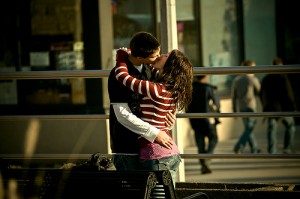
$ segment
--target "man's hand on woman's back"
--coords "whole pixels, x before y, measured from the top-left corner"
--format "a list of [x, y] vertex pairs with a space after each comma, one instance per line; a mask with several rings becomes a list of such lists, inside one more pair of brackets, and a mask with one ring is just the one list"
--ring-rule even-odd
[[160, 131], [157, 136], [155, 140], [157, 143], [164, 147], [168, 149], [171, 149], [173, 144], [172, 139], [165, 131]]

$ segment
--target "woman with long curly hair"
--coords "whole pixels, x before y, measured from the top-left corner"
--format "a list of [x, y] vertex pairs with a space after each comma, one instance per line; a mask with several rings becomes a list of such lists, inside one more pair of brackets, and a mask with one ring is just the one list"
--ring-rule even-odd
[[[188, 107], [188, 106], [191, 101], [192, 91], [193, 67], [188, 58], [180, 51], [176, 49], [167, 54], [162, 54], [151, 67], [152, 76], [153, 78], [149, 81], [138, 79], [129, 75], [126, 62], [128, 54], [128, 52], [121, 50], [117, 50], [117, 61], [115, 69], [116, 78], [121, 82], [129, 89], [133, 90], [137, 94], [142, 95], [143, 97], [140, 103], [141, 119], [149, 123], [159, 129], [167, 132], [170, 137], [172, 137], [169, 129], [166, 127], [164, 119], [168, 112], [175, 113], [176, 110], [181, 111]], [[173, 139], [173, 143], [171, 148], [165, 148], [155, 142], [151, 142], [141, 137], [139, 138], [140, 154], [140, 170], [169, 170], [172, 176], [173, 182], [175, 184], [177, 170], [181, 161], [179, 150]]]

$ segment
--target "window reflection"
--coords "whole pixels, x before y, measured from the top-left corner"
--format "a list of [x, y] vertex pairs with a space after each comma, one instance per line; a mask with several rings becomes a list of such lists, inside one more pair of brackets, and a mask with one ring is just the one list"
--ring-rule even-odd
[[140, 0], [129, 0], [125, 1], [121, 0], [112, 0], [113, 23], [114, 33], [114, 47], [115, 49], [119, 48], [123, 46], [129, 46], [129, 42], [134, 33], [141, 31], [146, 31], [156, 35], [155, 26], [155, 13], [154, 11], [155, 1], [144, 1], [141, 10], [141, 4]]

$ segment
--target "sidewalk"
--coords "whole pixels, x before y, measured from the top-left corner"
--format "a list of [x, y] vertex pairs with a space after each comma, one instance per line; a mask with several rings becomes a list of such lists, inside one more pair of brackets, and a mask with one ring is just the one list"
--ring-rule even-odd
[[[300, 159], [240, 159], [211, 159], [210, 167], [212, 170], [212, 174], [201, 174], [200, 170], [199, 159], [184, 159], [185, 167], [185, 182], [203, 182], [244, 183], [287, 183], [300, 184]], [[237, 140], [236, 138], [218, 143], [215, 154], [233, 154], [233, 147]], [[267, 154], [267, 141], [265, 134], [256, 135], [258, 145], [262, 150], [261, 154]], [[300, 153], [300, 126], [297, 126], [294, 145], [297, 153]], [[283, 131], [278, 134], [278, 151], [282, 151], [283, 139]], [[197, 147], [190, 147], [185, 149], [184, 154], [197, 154]]]

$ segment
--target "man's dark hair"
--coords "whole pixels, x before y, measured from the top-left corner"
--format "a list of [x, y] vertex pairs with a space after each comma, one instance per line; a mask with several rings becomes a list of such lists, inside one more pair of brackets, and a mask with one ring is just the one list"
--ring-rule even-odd
[[283, 65], [283, 62], [281, 58], [277, 57], [275, 58], [274, 58], [272, 63], [274, 64], [272, 65]]
[[159, 42], [151, 33], [145, 32], [139, 32], [135, 34], [134, 35], [130, 42], [130, 48], [132, 56], [137, 57], [141, 57], [146, 58], [150, 56], [152, 54], [160, 47], [160, 43]]
[[256, 65], [255, 61], [251, 60], [244, 60], [241, 64], [241, 66], [249, 66]]
[[200, 75], [195, 77], [197, 78], [195, 79], [199, 80], [203, 79], [206, 75]]

